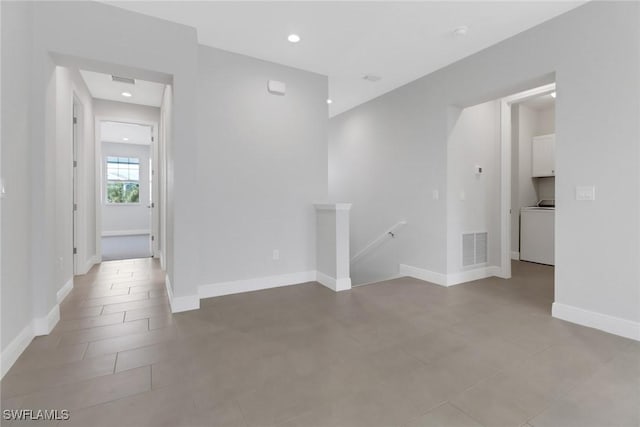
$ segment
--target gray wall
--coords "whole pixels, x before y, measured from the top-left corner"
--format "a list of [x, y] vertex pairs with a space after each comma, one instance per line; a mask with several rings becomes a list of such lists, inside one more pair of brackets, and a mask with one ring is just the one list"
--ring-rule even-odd
[[[355, 252], [372, 237], [401, 217], [408, 218], [411, 232], [378, 252], [376, 261], [366, 266], [370, 274], [380, 278], [395, 274], [399, 262], [441, 273], [446, 272], [446, 199], [434, 200], [430, 197], [432, 189], [445, 189], [447, 110], [449, 106], [470, 106], [557, 80], [558, 96], [556, 104], [557, 166], [562, 173], [557, 177], [556, 244], [556, 302], [633, 321], [640, 321], [640, 272], [638, 268], [640, 233], [639, 127], [640, 99], [640, 45], [639, 4], [635, 2], [592, 2], [331, 119], [330, 130], [331, 195], [354, 204], [352, 211], [352, 247]], [[575, 186], [595, 184], [598, 198], [595, 202], [575, 201]]]
[[[200, 282], [204, 284], [315, 270], [315, 215], [312, 203], [327, 198], [327, 77], [215, 49], [201, 46], [199, 52], [198, 97], [198, 156], [193, 158], [198, 171], [198, 190], [202, 215], [198, 228]], [[285, 82], [288, 88], [285, 96], [272, 95], [266, 91], [269, 79]], [[274, 248], [280, 251], [280, 260], [271, 259]]]

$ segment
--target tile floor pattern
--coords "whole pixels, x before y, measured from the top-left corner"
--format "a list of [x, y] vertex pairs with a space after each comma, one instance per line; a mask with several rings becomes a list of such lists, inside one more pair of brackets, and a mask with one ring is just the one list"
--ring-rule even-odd
[[[36, 338], [1, 382], [2, 408], [69, 409], [71, 417], [69, 421], [33, 423], [39, 426], [317, 426], [444, 426], [623, 427], [640, 425], [640, 343], [554, 319], [549, 315], [553, 292], [553, 271], [551, 267], [515, 262], [513, 280], [492, 278], [447, 288], [404, 277], [337, 294], [315, 283], [202, 300], [202, 310], [171, 315], [158, 263], [144, 259], [103, 263], [75, 280], [75, 288], [61, 306], [61, 320], [50, 336]], [[29, 423], [6, 422], [1, 425], [25, 425]]]

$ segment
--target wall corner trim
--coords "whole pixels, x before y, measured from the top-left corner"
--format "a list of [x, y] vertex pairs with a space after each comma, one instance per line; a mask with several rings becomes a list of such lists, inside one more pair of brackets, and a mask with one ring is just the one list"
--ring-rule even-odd
[[606, 332], [634, 340], [640, 341], [640, 323], [617, 317], [588, 310], [565, 304], [554, 302], [552, 306], [552, 316], [556, 318], [580, 325], [597, 329]]
[[416, 267], [411, 266], [404, 264], [400, 264], [399, 268], [399, 272], [400, 276], [406, 276], [429, 282], [435, 284], [442, 286], [447, 286], [447, 275]]
[[400, 264], [399, 269], [400, 276], [406, 276], [429, 282], [435, 284], [446, 287], [482, 279], [500, 274], [500, 268], [496, 266], [487, 266], [471, 270], [455, 273], [447, 274], [439, 273], [424, 269], [403, 264]]
[[0, 357], [1, 377], [5, 375], [28, 346], [35, 336], [33, 330], [33, 323], [30, 323], [23, 328], [20, 332], [7, 346], [2, 352]]
[[511, 259], [514, 260], [520, 260], [520, 253], [517, 251], [511, 251]]
[[74, 286], [73, 279], [73, 277], [71, 277], [60, 290], [59, 289], [56, 295], [57, 299], [57, 303], [60, 304], [68, 295], [72, 290]]
[[10, 369], [19, 357], [25, 350], [36, 336], [47, 335], [52, 331], [60, 319], [60, 309], [57, 303], [46, 316], [32, 319], [8, 345], [2, 352], [0, 358], [1, 377], [3, 377]]
[[165, 275], [165, 284], [170, 305], [172, 313], [176, 313], [194, 310], [200, 309], [200, 299], [198, 295], [190, 295], [178, 297], [174, 296], [170, 280], [168, 275]]
[[336, 292], [348, 290], [352, 288], [351, 278], [344, 278], [336, 279], [318, 271], [317, 274], [316, 281], [326, 287]]
[[56, 304], [46, 316], [38, 318], [33, 319], [33, 332], [35, 336], [48, 335], [53, 329], [60, 319], [60, 309], [59, 304]]

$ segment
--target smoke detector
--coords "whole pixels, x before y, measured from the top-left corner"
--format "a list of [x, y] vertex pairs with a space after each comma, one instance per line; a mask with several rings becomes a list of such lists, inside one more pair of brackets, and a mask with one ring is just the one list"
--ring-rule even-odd
[[370, 74], [366, 74], [368, 75], [363, 76], [363, 79], [368, 81], [371, 82], [377, 82], [381, 80], [381, 77], [376, 75]]
[[459, 26], [453, 30], [453, 35], [457, 37], [463, 37], [467, 35], [469, 30], [470, 29], [466, 26]]

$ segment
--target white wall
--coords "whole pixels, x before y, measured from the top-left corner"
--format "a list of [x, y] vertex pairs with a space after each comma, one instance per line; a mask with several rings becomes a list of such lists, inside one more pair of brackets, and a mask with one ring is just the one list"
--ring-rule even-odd
[[512, 139], [512, 149], [518, 154], [515, 158], [516, 165], [512, 164], [512, 191], [512, 208], [511, 251], [515, 252], [519, 252], [519, 220], [520, 210], [522, 207], [533, 206], [537, 203], [539, 199], [537, 194], [535, 182], [532, 176], [532, 137], [539, 135], [537, 130], [538, 118], [538, 111], [525, 106], [516, 104], [512, 106], [512, 111], [518, 119], [515, 123], [515, 138]]
[[[168, 275], [175, 288], [175, 295], [193, 295], [197, 288], [197, 260], [193, 255], [192, 242], [196, 240], [198, 230], [197, 221], [198, 211], [192, 207], [197, 204], [198, 196], [192, 159], [196, 153], [195, 96], [197, 53], [197, 39], [195, 29], [131, 12], [96, 2], [38, 2], [33, 5], [34, 13], [33, 23], [35, 44], [34, 63], [32, 68], [33, 94], [32, 104], [36, 135], [32, 139], [34, 152], [44, 153], [42, 157], [35, 159], [33, 170], [43, 169], [42, 176], [37, 176], [36, 188], [45, 188], [50, 174], [44, 167], [47, 153], [43, 146], [47, 134], [46, 127], [40, 127], [55, 108], [47, 105], [45, 88], [50, 75], [50, 62], [69, 58], [87, 63], [86, 69], [119, 73], [139, 78], [167, 83], [172, 81], [174, 93], [173, 106], [174, 138], [180, 147], [166, 154], [173, 166], [174, 172], [168, 191], [174, 193], [175, 202], [173, 263], [169, 263]], [[34, 193], [34, 200], [44, 204], [33, 217], [34, 225], [47, 242], [50, 238], [48, 230], [52, 228], [42, 216], [51, 202], [40, 193]], [[46, 243], [34, 260], [34, 270], [42, 271], [38, 286], [47, 288], [50, 256]], [[51, 302], [44, 302], [43, 310]]]
[[160, 117], [160, 108], [121, 102], [112, 101], [100, 99], [94, 99], [94, 111], [97, 119], [118, 121], [129, 120], [133, 123], [137, 122], [148, 123], [159, 123]]
[[[633, 2], [591, 2], [585, 5], [331, 119], [330, 160], [333, 177], [330, 181], [330, 194], [343, 200], [353, 201], [352, 216], [353, 249], [357, 251], [369, 239], [399, 216], [408, 218], [412, 235], [395, 240], [393, 250], [378, 252], [380, 259], [366, 267], [378, 277], [396, 274], [398, 264], [403, 263], [440, 273], [446, 272], [446, 258], [443, 254], [446, 243], [446, 199], [432, 200], [431, 190], [445, 187], [447, 111], [448, 106], [469, 106], [556, 81], [558, 97], [556, 101], [557, 168], [559, 172], [556, 184], [556, 307], [577, 307], [590, 316], [607, 315], [619, 322], [640, 322], [640, 267], [640, 184], [639, 163], [640, 67], [640, 4]], [[596, 187], [597, 201], [589, 202], [575, 201], [575, 186], [592, 185]], [[611, 212], [617, 219], [611, 222]], [[606, 26], [593, 23], [608, 22]]]
[[[172, 261], [173, 257], [170, 252], [173, 247], [173, 204], [169, 199], [171, 193], [167, 190], [174, 185], [169, 182], [169, 160], [167, 153], [172, 151], [172, 89], [171, 85], [166, 85], [163, 94], [160, 116], [159, 128], [158, 173], [158, 180], [160, 188], [159, 201], [159, 225], [160, 229], [158, 245], [160, 256], [161, 265], [163, 269], [170, 271], [172, 267], [167, 265]], [[170, 282], [168, 286], [173, 286]]]
[[[447, 234], [448, 238], [447, 251], [447, 275], [477, 268], [478, 266], [462, 267], [462, 233], [487, 232], [488, 245], [488, 266], [500, 266], [500, 160], [501, 156], [500, 145], [500, 101], [491, 101], [486, 103], [467, 108], [463, 110], [451, 109], [451, 129], [448, 140], [447, 153]], [[482, 167], [482, 174], [475, 174], [475, 165]]]
[[1, 169], [7, 194], [6, 198], [0, 199], [2, 237], [1, 244], [1, 327], [1, 346], [4, 360], [5, 351], [14, 338], [25, 328], [29, 326], [32, 317], [29, 257], [31, 233], [30, 220], [31, 203], [30, 194], [30, 147], [29, 94], [31, 61], [30, 53], [32, 41], [29, 24], [31, 8], [30, 3], [4, 2], [0, 5], [2, 9], [1, 24], [2, 85]]
[[55, 96], [56, 108], [55, 115], [56, 131], [55, 168], [56, 172], [55, 191], [55, 235], [57, 268], [56, 273], [56, 285], [58, 290], [71, 280], [74, 274], [73, 261], [73, 220], [72, 206], [73, 202], [73, 104], [75, 95], [80, 105], [77, 128], [78, 146], [78, 194], [77, 229], [79, 238], [77, 242], [78, 256], [78, 274], [85, 273], [93, 264], [96, 255], [95, 226], [95, 165], [93, 105], [91, 96], [78, 70], [57, 66], [55, 70]]
[[[102, 164], [103, 168], [101, 201], [102, 209], [102, 235], [111, 235], [124, 232], [151, 232], [151, 221], [149, 205], [149, 169], [150, 145], [145, 145], [122, 143], [102, 142]], [[138, 158], [140, 162], [139, 203], [135, 204], [110, 204], [106, 202], [106, 160], [107, 156], [128, 157]]]
[[[256, 278], [315, 270], [315, 214], [312, 202], [327, 200], [327, 77], [211, 48], [201, 46], [199, 51], [198, 102], [198, 156], [192, 158], [198, 171], [198, 185], [200, 221], [198, 225], [199, 270], [201, 284], [211, 284], [233, 280]], [[287, 86], [286, 96], [268, 94], [267, 83], [270, 79], [284, 82]], [[279, 260], [273, 260], [273, 250], [279, 250]]]

